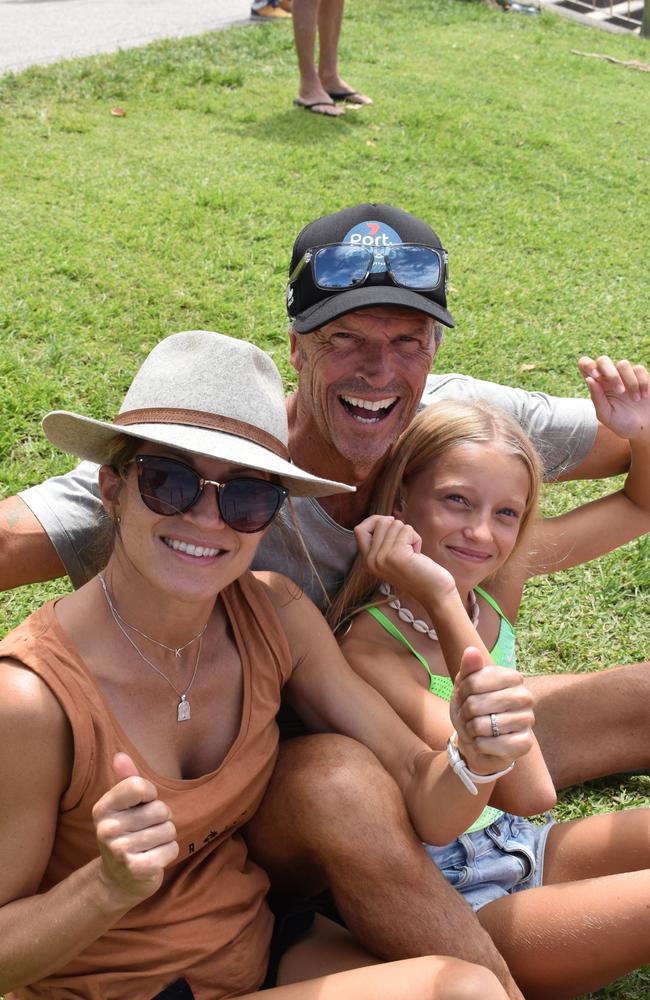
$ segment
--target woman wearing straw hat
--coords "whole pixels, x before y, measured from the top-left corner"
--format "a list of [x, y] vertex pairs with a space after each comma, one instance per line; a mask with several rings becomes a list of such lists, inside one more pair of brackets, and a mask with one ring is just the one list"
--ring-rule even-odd
[[[85, 1000], [213, 1000], [255, 993], [266, 980], [272, 927], [265, 874], [249, 860], [238, 829], [256, 812], [278, 754], [276, 715], [283, 685], [312, 728], [335, 731], [365, 743], [399, 784], [419, 837], [444, 844], [479, 813], [499, 775], [531, 746], [530, 698], [508, 670], [486, 695], [518, 712], [519, 726], [485, 759], [469, 732], [468, 698], [481, 674], [481, 661], [465, 653], [454, 711], [464, 758], [489, 777], [476, 798], [468, 795], [443, 755], [430, 753], [376, 694], [349, 670], [319, 612], [282, 576], [247, 572], [260, 538], [288, 495], [318, 496], [350, 488], [314, 477], [288, 462], [286, 413], [280, 376], [269, 357], [250, 344], [210, 333], [192, 332], [168, 337], [153, 350], [136, 376], [115, 421], [103, 422], [59, 410], [44, 418], [45, 433], [56, 446], [102, 464], [99, 481], [103, 505], [114, 526], [114, 545], [103, 572], [78, 591], [44, 606], [0, 643], [0, 723], [4, 748], [0, 765], [0, 992], [16, 998], [81, 998]], [[279, 967], [278, 998], [418, 998], [505, 997], [504, 991], [490, 972], [453, 959], [425, 958], [378, 966], [372, 957], [320, 919], [310, 933], [311, 950], [288, 949]], [[329, 930], [329, 944], [313, 950], [319, 928]]]

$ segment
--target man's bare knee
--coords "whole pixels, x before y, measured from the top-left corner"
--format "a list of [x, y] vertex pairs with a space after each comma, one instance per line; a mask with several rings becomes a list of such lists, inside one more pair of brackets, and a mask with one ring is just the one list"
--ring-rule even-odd
[[347, 737], [328, 734], [293, 739], [282, 746], [273, 777], [262, 804], [263, 809], [278, 797], [283, 811], [289, 810], [294, 817], [311, 824], [316, 817], [324, 821], [331, 815], [340, 823], [346, 823], [345, 808], [349, 807], [355, 813], [378, 797], [402, 800], [396, 784], [377, 759], [366, 747]]
[[[329, 734], [296, 738], [283, 744], [273, 776], [258, 812], [245, 828], [245, 836], [252, 855], [271, 875], [274, 882], [284, 881], [289, 864], [303, 884], [310, 884], [313, 891], [318, 891], [317, 885], [325, 879], [328, 866], [351, 855], [355, 858], [387, 849], [386, 840], [390, 839], [393, 858], [399, 851], [399, 843], [414, 838], [398, 786], [372, 753], [365, 747], [347, 737]], [[316, 882], [307, 877], [307, 872], [316, 877]]]
[[647, 738], [650, 709], [650, 666], [647, 662], [620, 666], [581, 675], [541, 676], [529, 678], [528, 683], [535, 699], [536, 734], [555, 784], [558, 788], [616, 772], [649, 767], [650, 751]]

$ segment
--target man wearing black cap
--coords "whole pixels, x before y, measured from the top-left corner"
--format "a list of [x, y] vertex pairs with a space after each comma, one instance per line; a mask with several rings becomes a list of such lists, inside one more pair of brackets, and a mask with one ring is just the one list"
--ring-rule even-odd
[[[310, 472], [357, 485], [357, 493], [315, 501], [297, 501], [296, 515], [309, 548], [313, 567], [289, 548], [279, 526], [268, 532], [258, 550], [257, 567], [283, 570], [319, 600], [322, 596], [321, 581], [329, 591], [338, 586], [356, 550], [351, 527], [363, 518], [386, 451], [420, 405], [450, 396], [486, 398], [513, 411], [541, 448], [549, 475], [573, 467], [580, 474], [608, 474], [625, 465], [624, 445], [598, 427], [590, 401], [559, 399], [479, 382], [463, 376], [431, 376], [429, 372], [444, 326], [454, 326], [446, 305], [447, 256], [433, 230], [421, 220], [391, 206], [363, 204], [308, 224], [295, 241], [287, 292], [291, 360], [299, 375], [298, 390], [287, 400], [290, 452], [295, 461]], [[306, 736], [285, 742], [273, 784], [250, 832], [251, 847], [278, 884], [289, 891], [315, 892], [328, 883], [349, 926], [367, 948], [385, 959], [440, 952], [488, 965], [498, 974], [513, 998], [520, 996], [501, 959], [463, 901], [446, 885], [412, 834], [398, 792], [368, 753], [333, 735]], [[64, 567], [78, 584], [95, 572], [89, 538], [96, 524], [95, 469], [85, 464], [73, 473], [56, 478], [0, 504], [1, 581], [6, 587], [59, 575]]]
[[305, 565], [301, 552], [296, 555], [267, 535], [257, 552], [261, 565], [273, 565], [301, 584], [317, 603], [323, 604], [323, 587], [330, 593], [338, 588], [357, 551], [351, 528], [364, 517], [387, 450], [421, 406], [443, 398], [484, 399], [511, 412], [531, 436], [544, 459], [547, 477], [554, 478], [570, 470], [578, 477], [609, 475], [626, 467], [628, 444], [599, 426], [589, 399], [564, 399], [499, 385], [456, 374], [437, 375], [429, 373], [445, 327], [455, 326], [446, 302], [447, 256], [435, 231], [423, 221], [393, 206], [366, 203], [339, 211], [308, 224], [296, 238], [290, 265], [287, 299], [292, 364], [299, 374], [297, 391], [288, 398], [290, 448], [293, 459], [316, 473], [328, 470], [336, 479], [356, 485], [358, 492], [298, 505], [296, 514], [318, 574]]

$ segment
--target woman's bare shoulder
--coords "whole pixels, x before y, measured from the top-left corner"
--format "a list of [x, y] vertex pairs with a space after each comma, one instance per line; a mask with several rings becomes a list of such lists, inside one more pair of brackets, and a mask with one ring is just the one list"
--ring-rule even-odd
[[0, 782], [5, 790], [19, 780], [35, 794], [45, 797], [60, 796], [69, 783], [74, 751], [72, 730], [65, 711], [53, 692], [43, 679], [20, 662], [10, 658], [2, 658], [0, 662], [0, 728], [3, 750], [0, 760]]
[[42, 737], [59, 738], [69, 732], [69, 724], [65, 713], [60, 703], [46, 682], [36, 673], [17, 660], [10, 658], [0, 658], [0, 725], [3, 735], [3, 743], [15, 730], [17, 735], [33, 738], [36, 732]]
[[264, 570], [251, 573], [257, 581], [263, 585], [271, 601], [278, 611], [295, 605], [301, 608], [311, 607], [317, 610], [310, 599], [299, 586], [286, 576], [279, 572]]
[[5, 658], [0, 660], [0, 730], [2, 734], [2, 753], [0, 761], [0, 905], [34, 894], [37, 890], [51, 852], [60, 800], [70, 782], [74, 750], [71, 730], [66, 715], [52, 691], [40, 677], [16, 660]]

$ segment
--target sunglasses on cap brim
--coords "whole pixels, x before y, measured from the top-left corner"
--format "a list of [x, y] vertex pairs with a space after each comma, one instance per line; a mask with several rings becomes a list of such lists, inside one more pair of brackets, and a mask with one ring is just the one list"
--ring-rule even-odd
[[416, 291], [433, 291], [442, 286], [446, 287], [447, 275], [447, 251], [418, 244], [397, 244], [386, 247], [369, 247], [348, 243], [336, 243], [308, 249], [289, 276], [289, 284], [294, 283], [306, 267], [310, 267], [314, 285], [323, 290], [339, 291], [351, 289], [362, 285], [373, 275], [386, 273], [395, 285]]
[[253, 533], [261, 531], [269, 525], [279, 511], [288, 495], [286, 488], [269, 481], [252, 477], [235, 477], [222, 483], [203, 478], [194, 469], [175, 459], [159, 456], [139, 454], [132, 460], [136, 467], [139, 492], [144, 503], [152, 512], [165, 516], [187, 513], [198, 501], [209, 484], [215, 486], [217, 507], [222, 520], [236, 532]]

